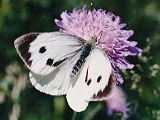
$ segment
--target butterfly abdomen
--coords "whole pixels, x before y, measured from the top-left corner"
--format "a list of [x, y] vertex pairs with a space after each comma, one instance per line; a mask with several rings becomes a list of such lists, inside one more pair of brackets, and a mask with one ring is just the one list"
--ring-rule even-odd
[[73, 78], [78, 72], [81, 68], [85, 61], [85, 60], [89, 55], [93, 46], [91, 45], [93, 44], [85, 43], [82, 48], [81, 50], [82, 52], [79, 58], [75, 64], [72, 69], [72, 71], [70, 75], [70, 78]]

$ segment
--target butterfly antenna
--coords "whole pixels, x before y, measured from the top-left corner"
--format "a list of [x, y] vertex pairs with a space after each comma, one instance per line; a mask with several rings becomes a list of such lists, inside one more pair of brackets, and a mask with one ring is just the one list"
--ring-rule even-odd
[[[91, 5], [91, 11], [93, 23], [94, 23], [94, 16], [93, 9], [94, 11], [93, 4], [94, 3], [89, 4]], [[94, 32], [94, 36], [95, 34], [95, 30], [93, 28]]]
[[97, 43], [98, 41], [98, 44], [100, 39], [101, 39], [103, 32], [102, 30], [98, 35]]
[[93, 22], [94, 22], [94, 18], [93, 11], [94, 7], [93, 9], [93, 3], [91, 3], [91, 10]]
[[93, 11], [93, 3], [91, 3], [91, 8]]

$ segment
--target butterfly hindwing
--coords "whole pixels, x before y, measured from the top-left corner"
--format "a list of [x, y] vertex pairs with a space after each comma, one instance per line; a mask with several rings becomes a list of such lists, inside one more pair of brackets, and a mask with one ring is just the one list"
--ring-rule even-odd
[[24, 35], [20, 37], [15, 40], [15, 46], [17, 50], [17, 51], [29, 69], [36, 74], [42, 75], [46, 75], [52, 72], [69, 58], [75, 55], [81, 48], [83, 44], [84, 43], [77, 38], [70, 35], [58, 32], [51, 32], [49, 33], [31, 33]]
[[[67, 100], [70, 107], [74, 110], [78, 112], [84, 111], [88, 105], [88, 102], [95, 99], [93, 98], [96, 97], [97, 97], [101, 90], [103, 92], [106, 88], [106, 86], [108, 86], [109, 81], [112, 70], [112, 68], [108, 58], [103, 52], [103, 51], [97, 48], [94, 48], [91, 52], [86, 61], [83, 68], [82, 69], [77, 78], [77, 81], [74, 86], [70, 87], [70, 88], [67, 93]], [[94, 98], [97, 99], [99, 98]]]

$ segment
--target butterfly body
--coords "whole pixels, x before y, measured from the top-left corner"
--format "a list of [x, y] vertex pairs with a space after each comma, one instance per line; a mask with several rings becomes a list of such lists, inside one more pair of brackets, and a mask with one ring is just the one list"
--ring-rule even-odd
[[66, 95], [67, 100], [70, 107], [77, 112], [84, 111], [88, 105], [89, 101], [105, 100], [109, 96], [110, 92], [115, 85], [115, 81], [112, 72], [111, 62], [110, 64], [108, 57], [103, 50], [96, 46], [97, 38], [92, 39], [88, 42], [77, 37], [68, 34], [57, 32], [51, 32], [49, 33], [30, 33], [22, 36], [16, 39], [14, 43], [17, 51], [22, 59], [26, 65], [31, 71], [29, 74], [30, 80], [33, 86], [38, 90], [44, 93], [52, 95]]
[[86, 43], [84, 43], [83, 47], [81, 49], [81, 54], [79, 58], [75, 64], [72, 69], [72, 71], [70, 75], [71, 78], [73, 78], [79, 71], [84, 63], [86, 59], [89, 55], [91, 51], [94, 47], [94, 44]]

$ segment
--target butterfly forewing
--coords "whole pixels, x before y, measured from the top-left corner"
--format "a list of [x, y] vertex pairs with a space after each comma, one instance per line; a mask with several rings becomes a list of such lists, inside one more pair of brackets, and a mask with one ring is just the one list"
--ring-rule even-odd
[[112, 68], [108, 58], [107, 57], [103, 52], [103, 51], [97, 48], [96, 48], [92, 50], [85, 63], [84, 66], [78, 76], [77, 81], [74, 86], [69, 89], [67, 93], [67, 100], [69, 104], [70, 107], [74, 110], [78, 112], [85, 110], [88, 104], [88, 102], [92, 100], [93, 98], [93, 96], [97, 96], [100, 91], [104, 91], [104, 90], [108, 84], [109, 80], [112, 70]]
[[81, 48], [83, 44], [83, 42], [77, 38], [67, 34], [56, 32], [51, 32], [49, 33], [31, 33], [24, 35], [20, 37], [15, 40], [15, 46], [19, 54], [25, 63], [31, 71], [37, 74], [42, 75], [46, 75], [52, 72], [69, 58], [75, 55]]
[[114, 88], [116, 87], [116, 83], [115, 78], [113, 72], [110, 76], [108, 83], [103, 90], [101, 90], [96, 94], [93, 95], [91, 99], [91, 101], [101, 101], [106, 100], [112, 95], [113, 89]]
[[79, 51], [76, 55], [66, 60], [66, 62], [61, 66], [57, 68], [57, 69], [45, 76], [43, 75], [38, 75], [32, 72], [30, 72], [29, 77], [30, 75], [30, 80], [33, 86], [35, 86], [36, 89], [47, 94], [54, 95], [62, 95], [66, 94], [69, 88], [70, 87], [71, 87], [74, 81], [73, 82], [70, 78], [70, 74], [72, 70], [73, 65], [75, 64], [79, 57], [80, 53]]

